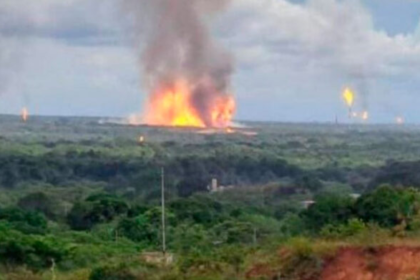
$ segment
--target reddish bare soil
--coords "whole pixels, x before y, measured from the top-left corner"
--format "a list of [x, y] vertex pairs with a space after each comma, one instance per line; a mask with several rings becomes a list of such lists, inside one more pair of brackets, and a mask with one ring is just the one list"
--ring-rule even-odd
[[[313, 268], [313, 264], [305, 265], [295, 264], [292, 269], [294, 272], [289, 279], [310, 280], [420, 280], [420, 247], [403, 245], [404, 246], [388, 246], [371, 248], [353, 247], [344, 247], [338, 250], [334, 256], [322, 262], [319, 273], [312, 273], [305, 276], [306, 270]], [[271, 264], [260, 264], [254, 266], [246, 275], [246, 279], [279, 279], [276, 267]]]
[[272, 268], [268, 265], [260, 264], [256, 264], [251, 270], [246, 273], [246, 279], [262, 279], [273, 278], [275, 277], [275, 273]]
[[420, 279], [420, 247], [398, 246], [383, 247], [370, 249], [362, 248], [343, 248], [339, 250], [336, 256], [325, 264], [323, 271], [321, 275], [321, 280], [410, 280], [415, 280]]

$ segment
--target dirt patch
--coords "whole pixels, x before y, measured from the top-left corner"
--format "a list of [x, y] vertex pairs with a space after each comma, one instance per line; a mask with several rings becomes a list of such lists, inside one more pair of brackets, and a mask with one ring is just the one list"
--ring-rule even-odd
[[330, 260], [326, 262], [320, 279], [323, 280], [409, 280], [420, 280], [420, 247], [398, 246], [386, 246], [388, 247], [370, 248], [356, 248], [352, 247], [339, 249], [336, 256]]
[[269, 265], [263, 264], [257, 264], [250, 270], [246, 273], [246, 279], [259, 279], [274, 278], [276, 274], [276, 273]]
[[255, 264], [246, 274], [246, 279], [282, 279], [305, 280], [420, 280], [420, 246], [400, 245], [396, 246], [368, 247], [342, 247], [338, 249], [334, 255], [326, 258], [320, 259], [319, 263], [308, 257], [295, 259], [287, 250], [281, 250], [277, 259], [269, 263], [265, 263]]

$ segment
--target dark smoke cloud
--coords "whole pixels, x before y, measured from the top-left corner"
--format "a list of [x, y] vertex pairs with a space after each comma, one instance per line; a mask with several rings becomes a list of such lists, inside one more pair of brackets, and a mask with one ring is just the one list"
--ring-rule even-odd
[[233, 69], [233, 60], [230, 54], [213, 40], [210, 29], [210, 21], [214, 16], [225, 8], [230, 0], [124, 0], [124, 12], [129, 15], [133, 25], [137, 43], [144, 44], [141, 61], [143, 68], [144, 79], [147, 85], [152, 92], [163, 85], [170, 87], [180, 78], [186, 79], [193, 91], [191, 102], [195, 107], [202, 118], [209, 125], [210, 110], [209, 106], [216, 98], [225, 96], [228, 90]]

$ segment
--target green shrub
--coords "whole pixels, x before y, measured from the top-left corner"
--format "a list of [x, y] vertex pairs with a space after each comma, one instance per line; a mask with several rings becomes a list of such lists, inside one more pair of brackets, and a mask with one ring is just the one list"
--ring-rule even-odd
[[9, 266], [25, 266], [35, 271], [44, 269], [50, 267], [53, 261], [58, 264], [67, 257], [70, 252], [69, 248], [65, 244], [58, 241], [55, 238], [39, 236], [25, 235], [15, 231], [6, 230], [0, 233], [0, 263]]
[[291, 239], [288, 245], [285, 249], [280, 252], [280, 262], [278, 265], [278, 274], [282, 277], [284, 277], [279, 279], [318, 279], [322, 268], [323, 256], [319, 253], [311, 240], [304, 238], [297, 238]]
[[344, 223], [354, 216], [353, 211], [354, 213], [353, 207], [354, 201], [350, 197], [346, 196], [342, 196], [330, 194], [326, 194], [316, 198], [316, 203], [310, 206], [307, 210], [303, 211], [301, 215], [304, 220], [306, 226], [315, 233], [317, 233], [325, 226], [330, 224], [335, 225], [343, 224]]
[[136, 280], [136, 278], [134, 274], [127, 268], [122, 266], [118, 267], [117, 267], [103, 266], [105, 267], [101, 267], [93, 269], [89, 277], [89, 280]]
[[54, 220], [57, 218], [60, 208], [58, 203], [43, 192], [34, 192], [36, 193], [31, 193], [25, 196], [18, 201], [18, 206], [22, 209], [28, 211], [39, 212], [43, 214], [50, 219]]
[[127, 203], [121, 199], [117, 197], [109, 195], [96, 195], [88, 198], [84, 201], [78, 202], [74, 205], [67, 218], [68, 223], [72, 229], [79, 230], [87, 230], [91, 229], [95, 225], [101, 223], [109, 222], [119, 216], [127, 214], [129, 207]]
[[46, 233], [47, 227], [47, 221], [43, 215], [36, 212], [32, 212], [23, 210], [18, 208], [5, 208], [0, 210], [0, 221], [7, 224], [11, 228], [26, 234], [42, 234]]
[[304, 221], [298, 214], [292, 213], [287, 213], [281, 221], [281, 232], [286, 236], [295, 236], [301, 234], [305, 231], [305, 226]]
[[409, 226], [412, 221], [420, 211], [420, 193], [414, 189], [408, 189], [396, 188], [389, 186], [381, 186], [375, 190], [360, 197], [355, 204], [355, 209], [358, 216], [359, 217], [366, 222], [375, 223], [381, 226], [389, 228], [399, 225], [405, 225], [403, 231], [408, 224]]
[[320, 236], [325, 238], [334, 239], [346, 238], [347, 237], [355, 236], [361, 233], [367, 229], [367, 228], [366, 224], [362, 221], [358, 219], [354, 218], [352, 218], [345, 224], [333, 225], [329, 224], [323, 227], [320, 232]]
[[136, 242], [140, 242], [148, 244], [155, 244], [159, 241], [157, 240], [158, 236], [158, 228], [153, 225], [146, 216], [142, 215], [135, 218], [125, 218], [121, 220], [118, 224], [117, 228], [118, 236], [123, 236], [131, 240]]

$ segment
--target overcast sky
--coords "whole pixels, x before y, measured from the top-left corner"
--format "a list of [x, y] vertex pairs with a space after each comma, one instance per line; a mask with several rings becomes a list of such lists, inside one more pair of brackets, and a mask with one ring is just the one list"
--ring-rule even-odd
[[[408, 122], [420, 123], [420, 24], [420, 0], [232, 0], [230, 7], [216, 21], [213, 26], [215, 37], [235, 55], [236, 70], [232, 85], [238, 104], [237, 119], [280, 121], [333, 121], [336, 115], [344, 122], [347, 112], [340, 95], [344, 86], [352, 86], [361, 96], [356, 101], [356, 107], [370, 109], [372, 122], [393, 122], [397, 115], [403, 115]], [[132, 44], [124, 15], [118, 8], [117, 0], [0, 0], [0, 113], [14, 114], [19, 112], [22, 106], [28, 106], [32, 113], [46, 115], [75, 115], [124, 117], [140, 111], [147, 94], [141, 84], [141, 68], [136, 47]]]

